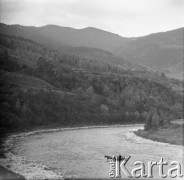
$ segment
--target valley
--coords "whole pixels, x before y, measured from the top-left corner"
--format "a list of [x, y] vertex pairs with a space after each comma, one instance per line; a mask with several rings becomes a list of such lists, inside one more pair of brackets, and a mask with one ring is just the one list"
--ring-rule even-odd
[[[90, 28], [81, 30], [75, 35], [75, 30], [69, 28], [67, 32], [63, 28], [52, 26], [48, 26], [40, 28], [32, 27], [24, 27], [15, 25], [11, 26], [1, 24], [0, 33], [0, 101], [0, 114], [2, 118], [0, 122], [0, 131], [1, 137], [6, 137], [9, 133], [24, 132], [29, 132], [37, 129], [41, 129], [95, 126], [103, 126], [133, 124], [141, 123], [145, 125], [145, 130], [136, 131], [136, 135], [159, 141], [182, 145], [182, 137], [183, 127], [176, 125], [170, 125], [170, 121], [174, 119], [181, 119], [183, 116], [183, 83], [180, 79], [176, 79], [171, 76], [167, 76], [168, 71], [171, 75], [172, 68], [169, 67], [171, 71], [166, 70], [168, 63], [165, 64], [164, 55], [159, 56], [163, 62], [158, 61], [157, 68], [151, 66], [150, 53], [151, 48], [156, 55], [154, 48], [148, 45], [155, 35], [131, 39], [125, 38], [99, 30]], [[72, 168], [68, 163], [69, 172], [61, 172], [67, 175], [82, 175], [91, 176], [95, 172], [89, 171], [82, 166], [76, 169], [73, 163]], [[45, 167], [35, 165], [34, 173], [29, 175], [24, 174], [21, 158], [19, 163], [22, 171], [17, 171], [11, 163], [10, 169], [26, 177], [40, 177], [40, 173]], [[51, 171], [44, 171], [41, 176], [62, 178], [62, 176], [55, 174]], [[141, 53], [147, 56], [144, 51], [146, 48], [149, 53], [145, 61], [138, 62], [141, 57]], [[68, 31], [73, 33], [71, 41], [67, 38], [66, 34]], [[59, 35], [62, 40], [55, 39], [61, 31], [66, 39]], [[6, 161], [9, 157], [3, 149], [0, 156], [6, 156]], [[173, 51], [179, 52], [181, 47], [178, 45]], [[2, 169], [5, 177], [9, 171]], [[178, 56], [178, 63], [181, 56], [177, 53], [172, 56]], [[121, 51], [122, 44], [127, 50]], [[156, 57], [153, 56], [154, 63], [157, 63]], [[86, 48], [86, 42], [91, 42]], [[29, 148], [23, 152], [25, 153], [29, 152]], [[104, 170], [99, 173], [105, 175]], [[89, 39], [94, 36], [93, 42]], [[135, 47], [138, 41], [139, 48]], [[18, 176], [12, 173], [13, 178]], [[52, 163], [48, 166], [55, 167]], [[44, 164], [49, 163], [45, 159]], [[168, 140], [169, 135], [173, 137]], [[97, 41], [94, 39], [101, 37]], [[68, 161], [62, 161], [63, 164]], [[65, 166], [61, 164], [62, 169]], [[32, 167], [29, 167], [31, 173]], [[19, 147], [23, 148], [24, 144]], [[52, 41], [48, 40], [52, 37]], [[166, 57], [170, 57], [168, 53]], [[149, 41], [146, 42], [147, 37]]]

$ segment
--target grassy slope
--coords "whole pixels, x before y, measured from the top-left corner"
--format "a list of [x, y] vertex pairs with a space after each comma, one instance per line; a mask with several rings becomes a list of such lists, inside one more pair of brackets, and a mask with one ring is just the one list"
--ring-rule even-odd
[[2, 71], [1, 69], [0, 74], [0, 82], [4, 84], [6, 84], [6, 86], [10, 88], [14, 87], [18, 87], [24, 89], [34, 88], [43, 89], [41, 88], [49, 89], [53, 89], [53, 86], [46, 82], [42, 80], [28, 75], [22, 74], [12, 72]]
[[140, 130], [136, 132], [135, 133], [135, 134], [144, 138], [149, 139], [156, 141], [168, 143], [178, 145], [184, 145], [184, 125], [180, 124], [171, 124], [166, 127], [162, 128], [161, 128], [157, 130], [149, 130], [151, 131]]

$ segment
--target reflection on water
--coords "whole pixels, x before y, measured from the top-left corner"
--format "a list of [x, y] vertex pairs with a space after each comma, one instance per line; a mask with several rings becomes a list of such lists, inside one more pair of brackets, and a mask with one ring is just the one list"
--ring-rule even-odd
[[[146, 168], [147, 173], [147, 161], [155, 161], [160, 162], [161, 157], [170, 164], [171, 161], [177, 161], [181, 163], [183, 168], [182, 160], [184, 148], [182, 146], [162, 145], [158, 143], [146, 143], [148, 142], [140, 137], [139, 142], [134, 141], [127, 137], [127, 133], [132, 129], [141, 128], [141, 126], [133, 127], [120, 127], [88, 129], [74, 130], [65, 131], [61, 132], [56, 132], [45, 134], [40, 134], [24, 138], [15, 149], [16, 154], [24, 156], [28, 159], [37, 161], [46, 165], [47, 165], [57, 172], [61, 172], [66, 175], [85, 177], [103, 177], [105, 178], [109, 176], [109, 165], [103, 155], [108, 155], [112, 156], [121, 154], [122, 156], [126, 155], [130, 155], [131, 157], [126, 166], [130, 170], [138, 166], [134, 166], [134, 161], [144, 161]], [[153, 167], [153, 177], [158, 177], [158, 166]], [[167, 173], [168, 169], [172, 167], [168, 166], [164, 166], [164, 172]], [[122, 172], [122, 178], [126, 177]]]

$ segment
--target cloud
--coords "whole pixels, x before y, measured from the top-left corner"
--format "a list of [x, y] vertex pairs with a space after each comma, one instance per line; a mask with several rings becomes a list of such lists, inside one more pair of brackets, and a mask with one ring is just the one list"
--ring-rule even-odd
[[1, 21], [8, 24], [16, 24], [29, 25], [40, 26], [48, 24], [55, 24], [63, 26], [68, 26], [76, 28], [82, 28], [91, 26], [114, 32], [119, 34], [123, 36], [139, 36], [155, 32], [168, 30], [177, 28], [182, 26], [182, 20], [183, 16], [182, 11], [183, 6], [182, 4], [183, 0], [1, 0]]

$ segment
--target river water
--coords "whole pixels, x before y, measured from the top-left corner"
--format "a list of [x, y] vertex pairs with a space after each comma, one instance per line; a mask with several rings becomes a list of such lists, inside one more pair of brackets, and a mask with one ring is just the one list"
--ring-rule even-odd
[[[184, 147], [155, 142], [141, 138], [135, 136], [131, 131], [143, 128], [139, 125], [135, 126], [116, 127], [102, 128], [79, 129], [47, 133], [42, 133], [22, 138], [16, 145], [14, 149], [14, 153], [25, 157], [29, 160], [35, 160], [36, 162], [44, 164], [52, 168], [53, 171], [61, 173], [66, 176], [104, 178], [109, 178], [109, 169], [110, 167], [107, 161], [104, 157], [106, 155], [112, 156], [121, 154], [122, 156], [129, 155], [131, 156], [130, 160], [127, 162], [126, 166], [129, 171], [136, 167], [134, 164], [135, 161], [140, 161], [144, 162], [147, 174], [147, 161], [155, 161], [159, 162], [162, 156], [164, 161], [168, 162], [168, 166], [164, 166], [164, 173], [167, 174], [168, 169], [171, 168], [170, 163], [172, 161], [178, 161], [184, 168], [183, 157]], [[153, 166], [153, 177], [158, 178], [159, 176], [158, 166]], [[126, 175], [121, 171], [121, 177], [125, 179]]]

